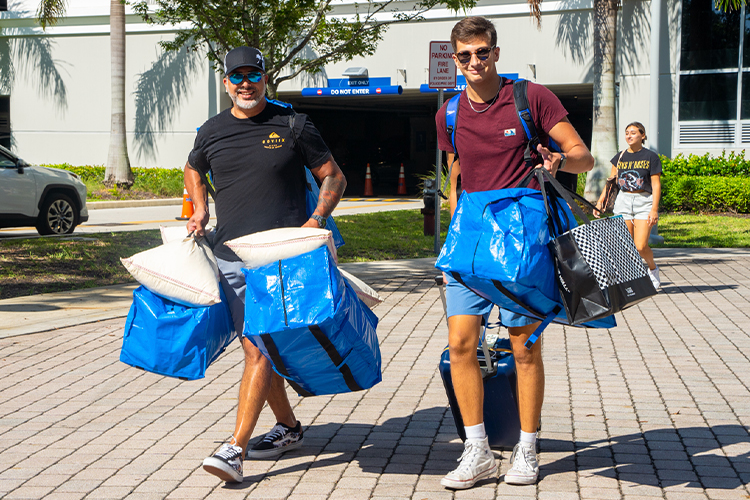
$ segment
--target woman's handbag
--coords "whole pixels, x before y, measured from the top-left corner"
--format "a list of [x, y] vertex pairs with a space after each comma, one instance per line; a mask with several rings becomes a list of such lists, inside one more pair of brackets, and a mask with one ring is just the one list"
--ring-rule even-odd
[[[611, 212], [613, 211], [616, 198], [619, 192], [619, 187], [617, 183], [617, 175], [610, 177], [606, 180], [605, 189], [605, 195], [604, 200], [601, 207], [601, 212]], [[621, 158], [625, 151], [624, 149], [619, 155], [617, 164], [618, 166]]]
[[[533, 173], [541, 185], [544, 199], [561, 197], [584, 223], [557, 236], [548, 244], [555, 258], [558, 286], [570, 324], [577, 325], [608, 316], [640, 302], [656, 294], [646, 266], [640, 256], [624, 221], [621, 216], [590, 220], [562, 186], [544, 168], [536, 168]], [[550, 218], [558, 217], [556, 211], [550, 210], [547, 202]]]

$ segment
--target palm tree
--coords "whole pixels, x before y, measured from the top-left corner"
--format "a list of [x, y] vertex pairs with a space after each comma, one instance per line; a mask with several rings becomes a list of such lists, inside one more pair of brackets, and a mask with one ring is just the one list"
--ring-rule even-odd
[[110, 0], [110, 33], [111, 55], [111, 123], [110, 140], [107, 164], [105, 172], [104, 185], [110, 188], [115, 186], [128, 188], [133, 185], [134, 178], [130, 166], [127, 148], [125, 106], [125, 8], [121, 0]]
[[603, 189], [604, 184], [611, 170], [610, 160], [617, 152], [617, 133], [615, 115], [615, 75], [617, 14], [619, 9], [619, 0], [594, 0], [594, 79], [593, 92], [594, 102], [593, 106], [591, 152], [595, 159], [595, 166], [587, 176], [584, 197], [590, 201], [596, 201]]
[[[130, 165], [127, 150], [125, 110], [125, 17], [124, 4], [119, 0], [110, 0], [110, 7], [111, 73], [111, 121], [110, 144], [107, 164], [105, 172], [104, 184], [108, 187], [118, 186], [127, 188], [132, 186], [134, 178]], [[67, 0], [42, 0], [37, 11], [37, 19], [44, 30], [49, 25], [53, 25], [66, 14]]]

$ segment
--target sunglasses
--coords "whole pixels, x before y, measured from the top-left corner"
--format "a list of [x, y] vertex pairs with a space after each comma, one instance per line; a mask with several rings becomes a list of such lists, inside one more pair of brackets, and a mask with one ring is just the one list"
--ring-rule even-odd
[[232, 84], [237, 85], [241, 84], [245, 78], [251, 83], [258, 83], [262, 79], [263, 75], [261, 72], [253, 72], [245, 74], [237, 73], [233, 73], [228, 75], [228, 79]]
[[490, 55], [495, 47], [494, 46], [490, 48], [486, 47], [480, 48], [473, 52], [469, 51], [462, 51], [455, 54], [458, 61], [462, 64], [466, 64], [470, 62], [473, 54], [475, 54], [480, 61], [485, 61]]

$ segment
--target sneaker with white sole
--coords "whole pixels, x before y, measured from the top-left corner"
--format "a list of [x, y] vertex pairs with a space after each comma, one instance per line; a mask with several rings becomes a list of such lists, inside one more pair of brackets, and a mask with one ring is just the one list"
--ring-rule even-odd
[[518, 443], [514, 448], [510, 458], [511, 469], [506, 472], [504, 479], [505, 483], [516, 485], [526, 485], [535, 484], [537, 480], [539, 472], [539, 467], [535, 450], [533, 445], [522, 443]]
[[489, 446], [487, 437], [483, 440], [467, 440], [465, 443], [465, 448], [463, 453], [459, 459], [460, 465], [454, 470], [441, 479], [441, 485], [447, 488], [456, 489], [465, 489], [473, 487], [477, 481], [490, 477], [495, 476], [497, 472], [497, 464], [494, 456]]
[[654, 270], [649, 270], [649, 275], [654, 286], [657, 291], [660, 287], [660, 273], [658, 265]]
[[294, 428], [290, 427], [282, 423], [278, 423], [257, 443], [246, 451], [246, 458], [251, 459], [257, 459], [272, 458], [299, 447], [303, 444], [303, 434], [299, 420]]
[[203, 461], [203, 466], [204, 470], [218, 477], [224, 481], [240, 483], [243, 481], [243, 467], [242, 448], [228, 443], [224, 443], [217, 453]]

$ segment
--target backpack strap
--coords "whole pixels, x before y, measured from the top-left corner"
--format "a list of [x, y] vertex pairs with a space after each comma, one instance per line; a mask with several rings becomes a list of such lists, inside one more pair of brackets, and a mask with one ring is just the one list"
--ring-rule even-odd
[[513, 83], [513, 94], [516, 111], [525, 134], [528, 141], [524, 153], [524, 160], [526, 167], [530, 169], [535, 166], [534, 158], [531, 153], [532, 149], [536, 152], [537, 147], [540, 143], [538, 135], [530, 109], [527, 90], [528, 84], [528, 80], [518, 80]]
[[[448, 196], [444, 192], [451, 178], [453, 165], [458, 157], [458, 151], [456, 145], [456, 136], [457, 122], [461, 92], [450, 99], [446, 107], [446, 130], [451, 140], [452, 146], [454, 150], [454, 156], [449, 169], [448, 175], [442, 187], [438, 186], [438, 193], [442, 198], [447, 200]], [[436, 166], [436, 169], [441, 167]]]

